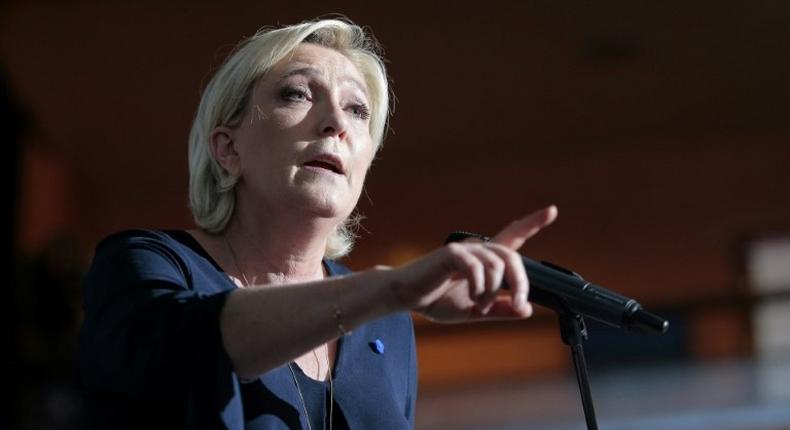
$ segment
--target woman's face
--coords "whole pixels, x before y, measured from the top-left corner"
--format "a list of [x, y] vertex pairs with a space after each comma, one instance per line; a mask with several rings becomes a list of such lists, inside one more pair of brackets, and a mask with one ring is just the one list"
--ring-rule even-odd
[[289, 56], [275, 66], [255, 84], [243, 122], [230, 133], [238, 156], [240, 180], [237, 186], [238, 197], [270, 213], [281, 208], [298, 209], [323, 218], [345, 219], [357, 203], [369, 167], [376, 151], [369, 132], [370, 104], [364, 79], [354, 65], [341, 53], [319, 45], [303, 43]]

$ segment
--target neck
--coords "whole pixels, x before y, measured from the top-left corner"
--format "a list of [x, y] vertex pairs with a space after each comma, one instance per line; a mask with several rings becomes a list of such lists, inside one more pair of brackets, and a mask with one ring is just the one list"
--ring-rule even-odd
[[288, 282], [303, 282], [324, 278], [322, 260], [325, 252], [326, 242], [336, 225], [330, 219], [311, 217], [299, 217], [289, 213], [277, 215], [278, 211], [272, 211], [264, 217], [254, 215], [254, 212], [245, 210], [238, 206], [224, 233], [234, 255], [238, 268], [249, 281], [256, 284], [278, 284]]

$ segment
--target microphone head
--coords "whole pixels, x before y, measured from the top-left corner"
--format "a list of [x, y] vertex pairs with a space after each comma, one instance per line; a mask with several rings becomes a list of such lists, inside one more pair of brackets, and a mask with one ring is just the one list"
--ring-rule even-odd
[[669, 322], [665, 319], [657, 315], [647, 311], [646, 311], [641, 307], [631, 314], [628, 323], [629, 330], [642, 333], [661, 334], [666, 333], [669, 327]]

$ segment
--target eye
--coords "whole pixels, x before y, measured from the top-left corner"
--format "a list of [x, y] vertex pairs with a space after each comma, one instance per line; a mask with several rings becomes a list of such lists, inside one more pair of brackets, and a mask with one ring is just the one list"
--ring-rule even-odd
[[370, 111], [367, 105], [362, 103], [358, 103], [360, 104], [355, 104], [351, 105], [348, 109], [353, 116], [362, 120], [368, 120], [370, 117]]
[[309, 100], [309, 95], [308, 91], [302, 88], [296, 87], [286, 87], [281, 91], [280, 96], [282, 100], [292, 102], [300, 102], [304, 101]]

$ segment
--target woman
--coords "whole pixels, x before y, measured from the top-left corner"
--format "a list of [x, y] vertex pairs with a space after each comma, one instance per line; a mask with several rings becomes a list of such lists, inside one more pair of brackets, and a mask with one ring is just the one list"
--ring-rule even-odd
[[[81, 341], [81, 376], [86, 394], [86, 420], [90, 428], [187, 428], [311, 429], [328, 428], [399, 429], [413, 426], [416, 379], [414, 340], [409, 311], [416, 311], [433, 320], [448, 322], [495, 318], [525, 318], [531, 314], [526, 273], [515, 250], [557, 216], [552, 206], [512, 223], [489, 242], [449, 244], [401, 268], [377, 268], [354, 274], [332, 260], [346, 254], [352, 245], [348, 228], [367, 172], [385, 134], [389, 103], [386, 73], [373, 41], [357, 25], [337, 20], [320, 20], [274, 30], [264, 30], [243, 43], [226, 61], [205, 89], [190, 136], [190, 203], [198, 228], [190, 231], [126, 231], [106, 238], [98, 247], [86, 284], [85, 303], [86, 316]], [[504, 279], [511, 287], [508, 292], [498, 290]]]

